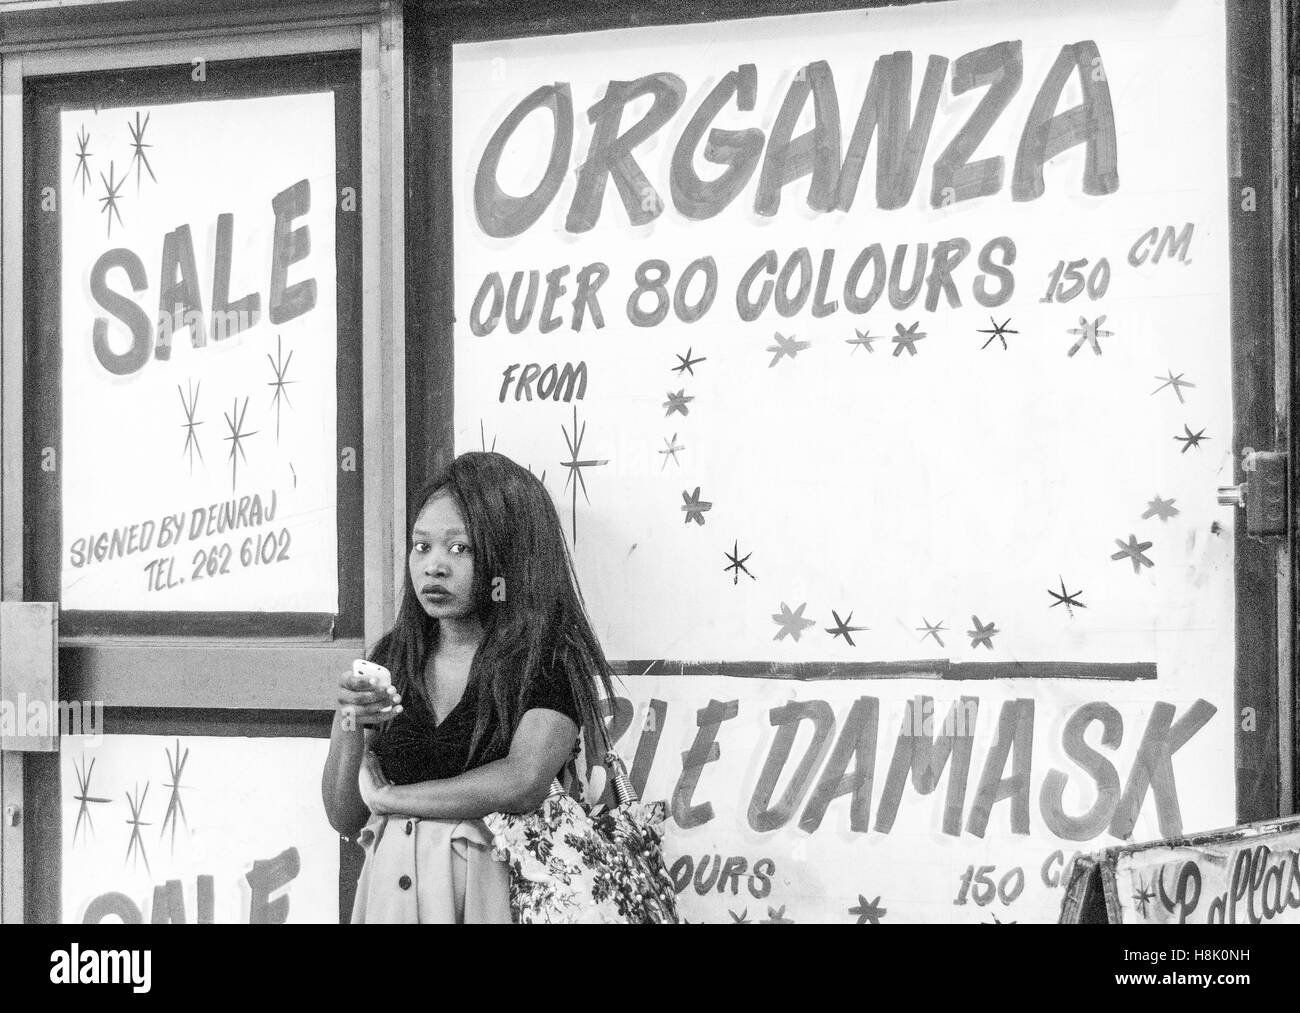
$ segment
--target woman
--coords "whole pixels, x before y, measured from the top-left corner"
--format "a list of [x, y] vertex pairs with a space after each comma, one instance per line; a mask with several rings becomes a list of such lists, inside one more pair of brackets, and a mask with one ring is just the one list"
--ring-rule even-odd
[[492, 812], [528, 813], [541, 805], [554, 779], [573, 755], [582, 724], [604, 730], [598, 704], [602, 692], [612, 699], [611, 671], [586, 615], [556, 510], [540, 480], [500, 454], [473, 452], [458, 457], [415, 502], [407, 581], [395, 626], [377, 645], [369, 659], [389, 669], [394, 686], [377, 689], [348, 671], [342, 679], [321, 790], [330, 824], [342, 835], [357, 834], [367, 851], [353, 912], [353, 922], [510, 921], [507, 866], [491, 857], [490, 838], [480, 818]]

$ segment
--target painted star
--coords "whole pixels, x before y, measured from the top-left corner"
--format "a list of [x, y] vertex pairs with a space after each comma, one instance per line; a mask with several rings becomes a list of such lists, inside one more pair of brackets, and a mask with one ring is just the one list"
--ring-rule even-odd
[[1144, 919], [1147, 917], [1150, 903], [1155, 899], [1155, 894], [1143, 877], [1139, 877], [1139, 882], [1138, 891], [1133, 894], [1134, 905]]
[[784, 601], [780, 603], [781, 612], [771, 615], [772, 620], [781, 627], [773, 639], [780, 640], [789, 634], [797, 643], [804, 630], [815, 625], [815, 621], [802, 617], [807, 602], [801, 604], [792, 612]]
[[1061, 594], [1047, 588], [1047, 593], [1055, 599], [1048, 608], [1064, 604], [1069, 615], [1073, 616], [1072, 607], [1086, 608], [1087, 606], [1077, 598], [1083, 591], [1067, 592], [1062, 576], [1060, 579]]
[[658, 451], [664, 458], [661, 471], [666, 467], [667, 460], [671, 457], [676, 464], [680, 465], [677, 456], [677, 452], [685, 449], [684, 445], [680, 445], [676, 443], [677, 433], [674, 433], [671, 441], [665, 438], [666, 449]]
[[798, 341], [792, 336], [788, 338], [783, 336], [780, 332], [774, 332], [775, 345], [767, 346], [766, 350], [775, 353], [769, 364], [769, 368], [775, 366], [782, 357], [787, 357], [793, 360], [798, 353], [810, 347], [811, 341]]
[[1210, 439], [1204, 436], [1205, 430], [1203, 429], [1194, 434], [1186, 424], [1184, 427], [1186, 436], [1175, 436], [1174, 439], [1185, 444], [1180, 453], [1186, 453], [1188, 449], [1195, 446], [1199, 448], [1199, 443], [1204, 439]]
[[939, 634], [946, 629], [941, 621], [937, 624], [930, 624], [927, 617], [923, 617], [924, 626], [919, 628], [915, 628], [918, 632], [922, 630], [925, 631], [921, 640], [924, 641], [927, 637], [932, 636], [941, 647], [945, 646]]
[[869, 627], [857, 627], [848, 625], [852, 620], [852, 611], [846, 619], [841, 619], [836, 611], [832, 609], [832, 614], [836, 625], [825, 629], [833, 638], [843, 636], [850, 647], [855, 647], [856, 645], [851, 635], [852, 632], [867, 631]]
[[905, 348], [911, 357], [917, 354], [915, 342], [923, 339], [928, 335], [924, 332], [917, 332], [919, 321], [904, 329], [902, 324], [896, 324], [896, 336], [890, 340], [896, 345], [892, 355], [897, 358]]
[[793, 920], [783, 917], [787, 906], [783, 905], [779, 908], [768, 907], [768, 919], [761, 924], [794, 924]]
[[1157, 389], [1151, 392], [1152, 396], [1167, 387], [1171, 387], [1177, 396], [1180, 403], [1185, 403], [1181, 390], [1182, 386], [1193, 388], [1197, 385], [1182, 379], [1185, 374], [1172, 375], [1172, 370], [1167, 370], [1167, 375], [1164, 377], [1159, 376], [1153, 377], [1164, 381]]
[[871, 343], [877, 340], [882, 340], [884, 336], [872, 336], [867, 332], [859, 331], [855, 329], [856, 338], [852, 339], [845, 339], [845, 343], [853, 345], [852, 354], [856, 353], [859, 347], [865, 347], [868, 352], [874, 352]]
[[989, 924], [1002, 925], [1009, 924], [1013, 925], [1019, 923], [1015, 920], [1011, 920], [1007, 922], [1001, 921], [995, 914], [991, 914], [992, 921], [984, 924]]
[[610, 459], [579, 459], [582, 442], [585, 437], [586, 423], [579, 429], [575, 404], [573, 416], [573, 435], [570, 436], [568, 429], [561, 425], [570, 454], [569, 460], [559, 462], [569, 470], [566, 480], [565, 490], [572, 484], [571, 529], [573, 539], [576, 546], [576, 496], [580, 485], [586, 502], [590, 503], [582, 470], [587, 467], [608, 465]]
[[[148, 125], [150, 114], [146, 114], [143, 125], [140, 121], [140, 114], [137, 110], [135, 117], [135, 124], [127, 123], [132, 137], [131, 147], [133, 148], [131, 162], [137, 169], [137, 191], [138, 193], [141, 180], [141, 169], [147, 170], [153, 181], [157, 181], [144, 149], [154, 145], [144, 143], [143, 138]], [[127, 169], [129, 174], [130, 164]]]
[[277, 443], [279, 438], [281, 413], [282, 404], [287, 404], [292, 407], [287, 395], [287, 385], [292, 384], [299, 381], [286, 379], [293, 353], [291, 350], [287, 359], [282, 356], [281, 337], [277, 334], [277, 352], [274, 360], [268, 352], [267, 356], [276, 380], [266, 382], [275, 389], [272, 402], [276, 412], [276, 431]]
[[693, 375], [693, 365], [701, 362], [706, 361], [707, 357], [700, 357], [692, 358], [692, 349], [688, 347], [688, 351], [685, 356], [674, 353], [679, 360], [679, 365], [672, 368], [672, 371], [680, 373], [684, 371]]
[[1005, 351], [1008, 347], [1005, 336], [1006, 334], [1018, 334], [1018, 331], [1009, 329], [1010, 317], [1001, 324], [999, 324], [990, 316], [990, 321], [993, 326], [992, 329], [979, 329], [978, 333], [991, 335], [981, 348], [986, 348], [995, 340], [1000, 340]]
[[730, 564], [724, 568], [724, 572], [733, 571], [733, 586], [738, 584], [739, 573], [743, 571], [752, 579], [757, 579], [747, 568], [745, 564], [752, 554], [752, 552], [740, 559], [738, 549], [738, 539], [733, 544], [733, 553], [725, 554]]
[[1154, 563], [1144, 555], [1144, 551], [1152, 546], [1153, 542], [1137, 542], [1136, 537], [1131, 533], [1127, 543], [1115, 538], [1115, 543], [1121, 550], [1111, 555], [1112, 560], [1119, 560], [1127, 558], [1131, 560], [1135, 574], [1140, 573], [1141, 566], [1153, 567]]
[[[480, 421], [481, 450], [487, 452], [489, 449], [486, 443], [485, 427], [484, 422], [481, 418]], [[497, 440], [495, 433], [491, 448], [491, 452], [495, 452], [495, 447]]]
[[887, 909], [878, 907], [882, 897], [878, 896], [868, 903], [863, 895], [858, 895], [859, 904], [849, 909], [849, 913], [857, 916], [857, 924], [871, 923], [876, 925], [880, 924], [880, 919], [887, 914]]
[[231, 435], [222, 438], [231, 444], [230, 451], [228, 456], [232, 469], [232, 492], [235, 488], [237, 483], [237, 469], [238, 461], [241, 457], [247, 463], [242, 441], [259, 431], [244, 431], [243, 426], [249, 400], [246, 396], [242, 411], [238, 405], [238, 399], [233, 400], [232, 413], [228, 414], [222, 412]]
[[1113, 332], [1099, 329], [1101, 325], [1106, 319], [1106, 315], [1103, 314], [1089, 323], [1085, 317], [1079, 317], [1079, 327], [1069, 329], [1068, 333], [1081, 336], [1069, 350], [1067, 356], [1072, 357], [1087, 343], [1097, 356], [1103, 354], [1097, 338], [1113, 336]]
[[682, 388], [677, 393], [667, 392], [665, 397], [669, 398], [660, 406], [666, 409], [665, 418], [678, 411], [683, 417], [689, 414], [688, 402], [694, 400], [694, 396], [686, 396]]
[[88, 160], [94, 154], [86, 149], [90, 138], [83, 125], [79, 130], [77, 139], [78, 149], [75, 154], [76, 162], [73, 181], [74, 183], [80, 178], [82, 186], [81, 191], [84, 196], [87, 184], [91, 182]]
[[115, 165], [111, 160], [110, 165], [110, 173], [107, 179], [100, 173], [101, 181], [105, 189], [105, 195], [98, 198], [102, 205], [101, 211], [106, 214], [108, 234], [111, 238], [111, 228], [113, 217], [117, 218], [119, 225], [123, 224], [118, 203], [120, 199], [119, 191], [124, 184], [125, 180], [115, 181]]
[[201, 421], [195, 422], [195, 416], [197, 408], [197, 400], [202, 383], [197, 387], [190, 380], [189, 385], [189, 399], [178, 384], [178, 393], [181, 399], [186, 422], [180, 426], [186, 430], [186, 436], [182, 454], [187, 456], [191, 475], [194, 454], [198, 453], [201, 463], [203, 459], [196, 431], [196, 426], [205, 424]]
[[188, 831], [188, 824], [180, 794], [182, 788], [181, 779], [185, 765], [188, 759], [189, 749], [185, 749], [184, 755], [181, 754], [179, 740], [177, 740], [175, 757], [169, 748], [165, 750], [167, 756], [171, 782], [164, 785], [171, 790], [160, 837], [166, 834], [169, 821], [172, 829], [171, 844], [174, 854], [177, 819], [184, 823]]
[[698, 525], [702, 526], [706, 523], [703, 514], [712, 508], [712, 501], [700, 501], [700, 489], [698, 485], [691, 494], [682, 491], [683, 504], [680, 509], [685, 513], [684, 523], [688, 523], [692, 520], [696, 521]]
[[85, 758], [83, 753], [81, 767], [77, 767], [75, 758], [73, 762], [78, 791], [72, 798], [80, 803], [74, 827], [73, 843], [74, 847], [81, 829], [84, 817], [89, 835], [94, 833], [93, 821], [90, 804], [109, 804], [112, 800], [108, 798], [92, 796], [89, 794], [95, 761], [92, 757], [88, 769], [85, 763]]
[[1147, 519], [1154, 516], [1159, 517], [1163, 522], [1181, 513], [1173, 504], [1177, 500], [1173, 498], [1166, 500], [1162, 499], [1158, 494], [1148, 503], [1148, 509], [1141, 515], [1141, 519]]
[[992, 621], [987, 624], [982, 624], [976, 615], [972, 615], [971, 619], [976, 629], [966, 631], [972, 639], [971, 646], [973, 650], [982, 644], [989, 650], [993, 650], [992, 637], [1000, 633]]
[[150, 871], [147, 855], [140, 831], [141, 827], [152, 825], [140, 819], [147, 796], [149, 785], [147, 781], [142, 795], [137, 782], [134, 797], [129, 793], [125, 795], [132, 817], [124, 822], [132, 827], [127, 849], [126, 860], [130, 861], [134, 856], [143, 860], [147, 871]]
[[739, 924], [753, 924], [747, 917], [747, 909], [744, 909], [739, 915], [728, 908], [728, 913], [732, 919], [732, 923]]

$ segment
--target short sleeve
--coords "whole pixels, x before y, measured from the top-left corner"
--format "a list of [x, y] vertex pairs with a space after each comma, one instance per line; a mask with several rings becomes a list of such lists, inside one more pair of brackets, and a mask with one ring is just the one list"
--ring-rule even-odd
[[581, 727], [582, 723], [570, 685], [563, 672], [544, 667], [533, 682], [522, 711], [539, 708], [557, 711], [568, 717]]

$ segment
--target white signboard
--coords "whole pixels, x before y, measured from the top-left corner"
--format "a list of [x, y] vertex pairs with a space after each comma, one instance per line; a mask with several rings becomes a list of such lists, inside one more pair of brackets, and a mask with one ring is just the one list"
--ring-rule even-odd
[[63, 826], [63, 918], [64, 922], [241, 923], [317, 923], [338, 921], [338, 838], [327, 823], [315, 790], [329, 745], [325, 739], [113, 735], [108, 737], [70, 736], [62, 740]]
[[337, 611], [336, 453], [335, 150], [333, 94], [321, 93], [249, 99], [67, 110], [61, 114], [62, 388], [62, 606], [66, 609], [162, 611]]
[[545, 477], [570, 536], [580, 579], [607, 654], [629, 665], [623, 754], [638, 757], [649, 795], [674, 798], [670, 850], [691, 920], [1052, 921], [1058, 916], [1060, 871], [1075, 851], [1232, 822], [1233, 516], [1214, 497], [1232, 475], [1224, 6], [1216, 2], [1013, 2], [943, 4], [458, 45], [454, 50], [456, 451], [497, 448]]

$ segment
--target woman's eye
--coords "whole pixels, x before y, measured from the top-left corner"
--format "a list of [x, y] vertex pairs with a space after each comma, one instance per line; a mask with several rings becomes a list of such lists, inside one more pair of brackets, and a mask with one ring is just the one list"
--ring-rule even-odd
[[414, 552], [423, 552], [427, 551], [429, 547], [427, 543], [421, 542], [415, 542], [412, 547]]
[[451, 547], [451, 551], [455, 554], [464, 554], [470, 552], [470, 547], [464, 543], [456, 542]]

